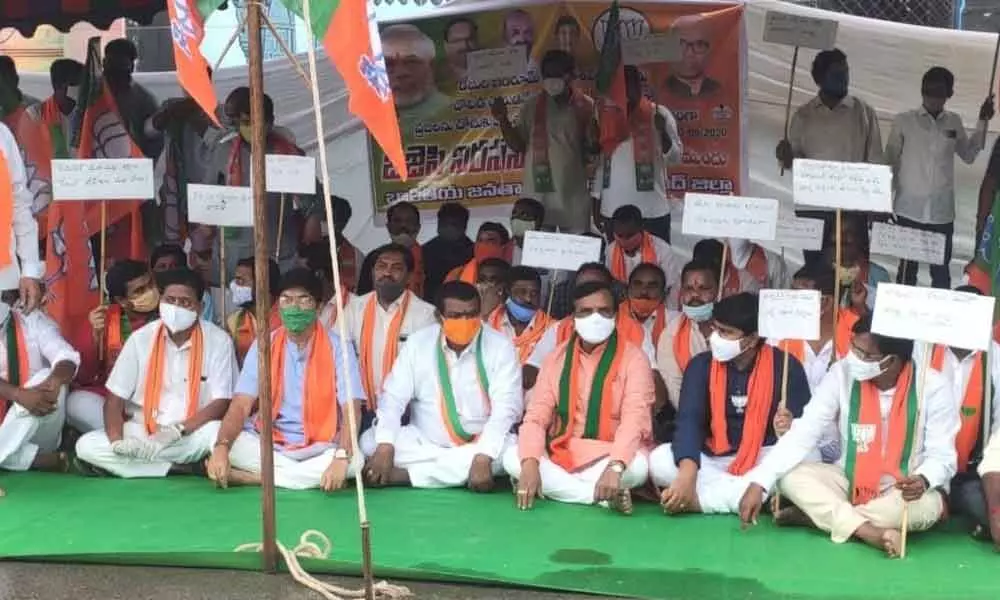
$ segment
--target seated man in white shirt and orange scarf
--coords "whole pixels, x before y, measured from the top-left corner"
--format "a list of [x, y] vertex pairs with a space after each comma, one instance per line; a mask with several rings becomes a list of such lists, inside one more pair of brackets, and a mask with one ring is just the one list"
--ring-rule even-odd
[[[370, 457], [365, 467], [365, 479], [373, 486], [399, 485], [423, 488], [466, 487], [478, 492], [487, 492], [493, 489], [494, 477], [503, 474], [501, 458], [505, 450], [516, 445], [516, 437], [510, 432], [523, 414], [521, 370], [513, 344], [506, 336], [484, 325], [480, 317], [479, 297], [474, 286], [463, 282], [446, 282], [438, 291], [437, 309], [442, 324], [424, 328], [411, 336], [384, 383], [378, 404], [376, 424], [361, 439], [362, 448]], [[404, 426], [400, 423], [408, 408], [411, 422]]]
[[[956, 472], [956, 435], [960, 428], [959, 417], [948, 381], [933, 369], [921, 376], [912, 362], [913, 341], [883, 336], [871, 332], [871, 318], [864, 317], [855, 324], [852, 348], [846, 359], [835, 364], [816, 390], [804, 413], [745, 479], [749, 484], [740, 502], [740, 515], [745, 525], [755, 522], [765, 496], [777, 484], [783, 496], [795, 505], [777, 512], [775, 522], [782, 525], [804, 525], [828, 532], [834, 544], [856, 538], [894, 558], [900, 555], [904, 514], [908, 510], [908, 529], [912, 532], [926, 531], [942, 518], [946, 510], [943, 492]], [[806, 460], [831, 426], [838, 430], [844, 452], [836, 464], [813, 463]], [[918, 394], [921, 380], [927, 386]]]
[[540, 307], [541, 299], [541, 280], [538, 271], [531, 267], [517, 266], [510, 268], [507, 275], [506, 300], [489, 314], [486, 321], [489, 326], [507, 336], [514, 343], [520, 364], [525, 364], [552, 321], [545, 311]]
[[790, 281], [786, 262], [778, 255], [749, 240], [729, 238], [725, 242], [713, 239], [700, 240], [693, 249], [693, 258], [703, 258], [720, 265], [724, 254], [726, 262], [722, 274], [722, 298], [744, 292], [756, 293], [763, 289], [786, 289]]
[[321, 282], [309, 269], [295, 268], [284, 275], [279, 288], [278, 303], [282, 326], [271, 334], [270, 370], [272, 415], [261, 415], [258, 406], [259, 388], [257, 344], [251, 347], [236, 385], [231, 405], [219, 427], [207, 468], [209, 478], [222, 488], [232, 485], [259, 485], [261, 472], [260, 433], [264, 418], [272, 419], [274, 446], [274, 482], [277, 487], [298, 490], [321, 488], [325, 491], [340, 490], [355, 473], [357, 461], [352, 447], [356, 432], [352, 432], [347, 406], [352, 401], [356, 421], [359, 416], [363, 393], [355, 353], [347, 343], [318, 322], [318, 309], [322, 300]]
[[[255, 294], [255, 257], [249, 257], [239, 260], [233, 279], [229, 283], [228, 290], [233, 310], [225, 319], [226, 329], [234, 340], [238, 364], [242, 365], [245, 357], [251, 346], [257, 339], [256, 301]], [[276, 291], [280, 283], [280, 271], [276, 262], [268, 260], [271, 303], [268, 326], [272, 331], [281, 325], [276, 300]]]
[[610, 225], [613, 237], [607, 252], [606, 263], [616, 281], [628, 282], [634, 269], [642, 263], [650, 263], [659, 266], [665, 275], [668, 294], [667, 306], [672, 309], [677, 307], [676, 301], [682, 263], [672, 246], [661, 238], [643, 230], [643, 215], [635, 205], [626, 205], [618, 208], [613, 214]]
[[228, 406], [236, 371], [233, 341], [223, 329], [199, 318], [204, 290], [202, 279], [188, 268], [159, 273], [160, 298], [159, 319], [146, 324], [127, 339], [106, 383], [108, 395], [104, 405], [104, 430], [91, 431], [77, 440], [76, 453], [82, 461], [119, 477], [164, 477], [173, 467], [197, 465], [210, 452], [221, 419]]

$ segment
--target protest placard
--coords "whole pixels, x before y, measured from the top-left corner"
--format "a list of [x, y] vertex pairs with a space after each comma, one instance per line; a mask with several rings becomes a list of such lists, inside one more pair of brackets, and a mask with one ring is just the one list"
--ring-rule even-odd
[[539, 268], [560, 270], [575, 271], [583, 264], [589, 262], [596, 262], [600, 260], [601, 238], [568, 234], [534, 231], [529, 231], [525, 233], [521, 259], [523, 265]]
[[749, 239], [770, 241], [776, 238], [779, 204], [776, 199], [692, 193], [687, 193], [685, 197], [682, 224], [682, 232], [687, 235], [707, 237]]
[[473, 81], [488, 81], [496, 79], [514, 78], [523, 75], [527, 70], [527, 57], [526, 48], [523, 44], [503, 47], [478, 50], [470, 52], [466, 55], [469, 79]]
[[995, 298], [970, 293], [924, 287], [907, 286], [898, 284], [880, 283], [877, 290], [873, 317], [872, 330], [881, 335], [915, 340], [970, 350], [986, 350], [992, 338], [992, 321]]
[[640, 38], [622, 40], [622, 60], [625, 65], [641, 65], [668, 62], [678, 62], [681, 58], [680, 38], [676, 35], [671, 33], [660, 33], [658, 34], [649, 34]]
[[266, 192], [279, 193], [313, 195], [316, 191], [316, 165], [314, 157], [276, 154], [267, 154], [265, 163]]
[[946, 236], [941, 233], [927, 231], [881, 222], [875, 222], [872, 227], [870, 253], [875, 254], [881, 254], [926, 264], [939, 265], [944, 263], [946, 240]]
[[804, 250], [821, 250], [823, 244], [824, 222], [820, 219], [796, 217], [778, 219], [776, 237], [779, 244], [785, 248], [794, 248]]
[[761, 337], [779, 340], [818, 340], [820, 336], [821, 294], [816, 290], [762, 289], [759, 294], [758, 332]]
[[127, 159], [55, 159], [51, 161], [53, 198], [58, 201], [79, 200], [144, 200], [154, 198], [155, 194], [154, 186], [153, 163], [151, 159], [143, 158], [129, 158]]
[[803, 159], [796, 158], [793, 164], [793, 195], [795, 204], [821, 208], [852, 210], [871, 212], [892, 212], [892, 169], [886, 165]]
[[768, 10], [765, 16], [765, 25], [763, 37], [764, 42], [823, 50], [831, 49], [835, 47], [838, 24], [836, 20], [816, 18], [773, 10]]
[[188, 210], [188, 217], [191, 222], [215, 226], [234, 227], [253, 227], [253, 208], [251, 187], [243, 187], [194, 184], [189, 184], [187, 188]]

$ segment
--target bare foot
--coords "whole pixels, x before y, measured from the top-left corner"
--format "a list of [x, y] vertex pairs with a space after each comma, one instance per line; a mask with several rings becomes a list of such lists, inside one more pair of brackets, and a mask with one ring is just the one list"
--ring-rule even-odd
[[613, 510], [629, 517], [633, 512], [633, 506], [631, 492], [629, 489], [623, 489], [618, 491], [609, 501], [609, 507]]
[[660, 499], [660, 503], [665, 514], [672, 515], [677, 515], [687, 513], [701, 513], [701, 507], [696, 496], [693, 502], [677, 504], [671, 507], [667, 507], [676, 494], [669, 486], [662, 491]]
[[776, 526], [793, 527], [812, 527], [813, 523], [809, 517], [800, 509], [796, 506], [792, 505], [785, 508], [777, 510], [774, 514], [774, 522]]
[[869, 545], [882, 550], [890, 558], [899, 558], [902, 544], [902, 537], [900, 531], [894, 529], [890, 529], [877, 527], [867, 521], [854, 533], [857, 537]]
[[230, 468], [229, 481], [229, 485], [247, 485], [251, 486], [256, 485], [260, 485], [261, 481], [260, 475], [246, 471]]

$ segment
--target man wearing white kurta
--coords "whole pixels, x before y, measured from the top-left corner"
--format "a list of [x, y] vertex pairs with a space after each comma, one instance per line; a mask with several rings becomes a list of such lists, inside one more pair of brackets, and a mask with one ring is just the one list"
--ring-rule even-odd
[[33, 195], [27, 186], [27, 178], [23, 159], [17, 143], [9, 128], [0, 123], [0, 149], [6, 162], [13, 191], [12, 232], [11, 231], [10, 264], [0, 270], [0, 289], [19, 289], [20, 297], [25, 313], [29, 313], [39, 306], [41, 301], [40, 280], [44, 273], [44, 265], [39, 259], [38, 226], [32, 212]]
[[174, 465], [188, 465], [204, 458], [210, 451], [232, 394], [236, 373], [236, 360], [232, 339], [226, 331], [209, 322], [200, 320], [204, 285], [200, 277], [188, 268], [161, 273], [158, 282], [161, 288], [160, 319], [143, 326], [128, 338], [108, 378], [104, 416], [105, 430], [88, 432], [77, 441], [77, 454], [82, 461], [121, 477], [164, 477]]
[[6, 303], [0, 302], [0, 399], [0, 470], [23, 471], [33, 468], [59, 468], [64, 461], [56, 452], [60, 442], [65, 416], [65, 398], [68, 384], [73, 377], [80, 363], [80, 356], [61, 336], [54, 322], [38, 310], [27, 315], [12, 310]]
[[[746, 523], [754, 520], [765, 495], [777, 482], [781, 492], [796, 506], [779, 511], [774, 519], [783, 524], [809, 524], [829, 533], [836, 544], [855, 537], [895, 558], [899, 554], [904, 506], [908, 506], [910, 531], [925, 531], [941, 518], [945, 506], [941, 490], [946, 490], [956, 468], [955, 437], [960, 425], [949, 382], [933, 370], [926, 372], [925, 390], [917, 391], [922, 378], [911, 359], [913, 342], [870, 333], [870, 317], [859, 320], [848, 357], [834, 365], [813, 395], [804, 412], [758, 466], [746, 475], [751, 484], [740, 503], [740, 516]], [[843, 452], [836, 465], [803, 462], [831, 426], [839, 429]]]
[[[467, 486], [479, 492], [492, 489], [493, 477], [503, 473], [501, 457], [504, 451], [517, 443], [510, 431], [522, 415], [523, 405], [521, 368], [513, 345], [507, 337], [489, 327], [484, 327], [479, 317], [480, 301], [474, 286], [463, 282], [449, 282], [440, 287], [438, 308], [443, 324], [428, 327], [411, 336], [384, 384], [378, 407], [376, 424], [362, 439], [362, 448], [370, 457], [365, 474], [372, 485], [409, 485], [426, 488]], [[409, 405], [410, 425], [401, 426], [401, 418]]]

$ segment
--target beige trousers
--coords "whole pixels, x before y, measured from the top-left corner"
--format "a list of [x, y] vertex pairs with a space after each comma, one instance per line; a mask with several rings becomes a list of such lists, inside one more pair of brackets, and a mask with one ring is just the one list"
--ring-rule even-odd
[[[833, 543], [843, 543], [850, 539], [856, 530], [867, 521], [878, 527], [897, 529], [901, 528], [904, 502], [900, 491], [893, 489], [865, 505], [853, 506], [848, 499], [849, 482], [842, 468], [837, 465], [818, 463], [804, 463], [795, 468], [779, 481], [779, 490], [809, 517], [818, 528], [830, 533]], [[919, 500], [909, 503], [909, 515], [908, 530], [912, 532], [927, 530], [939, 520], [943, 511], [943, 498], [938, 490], [929, 490]]]

